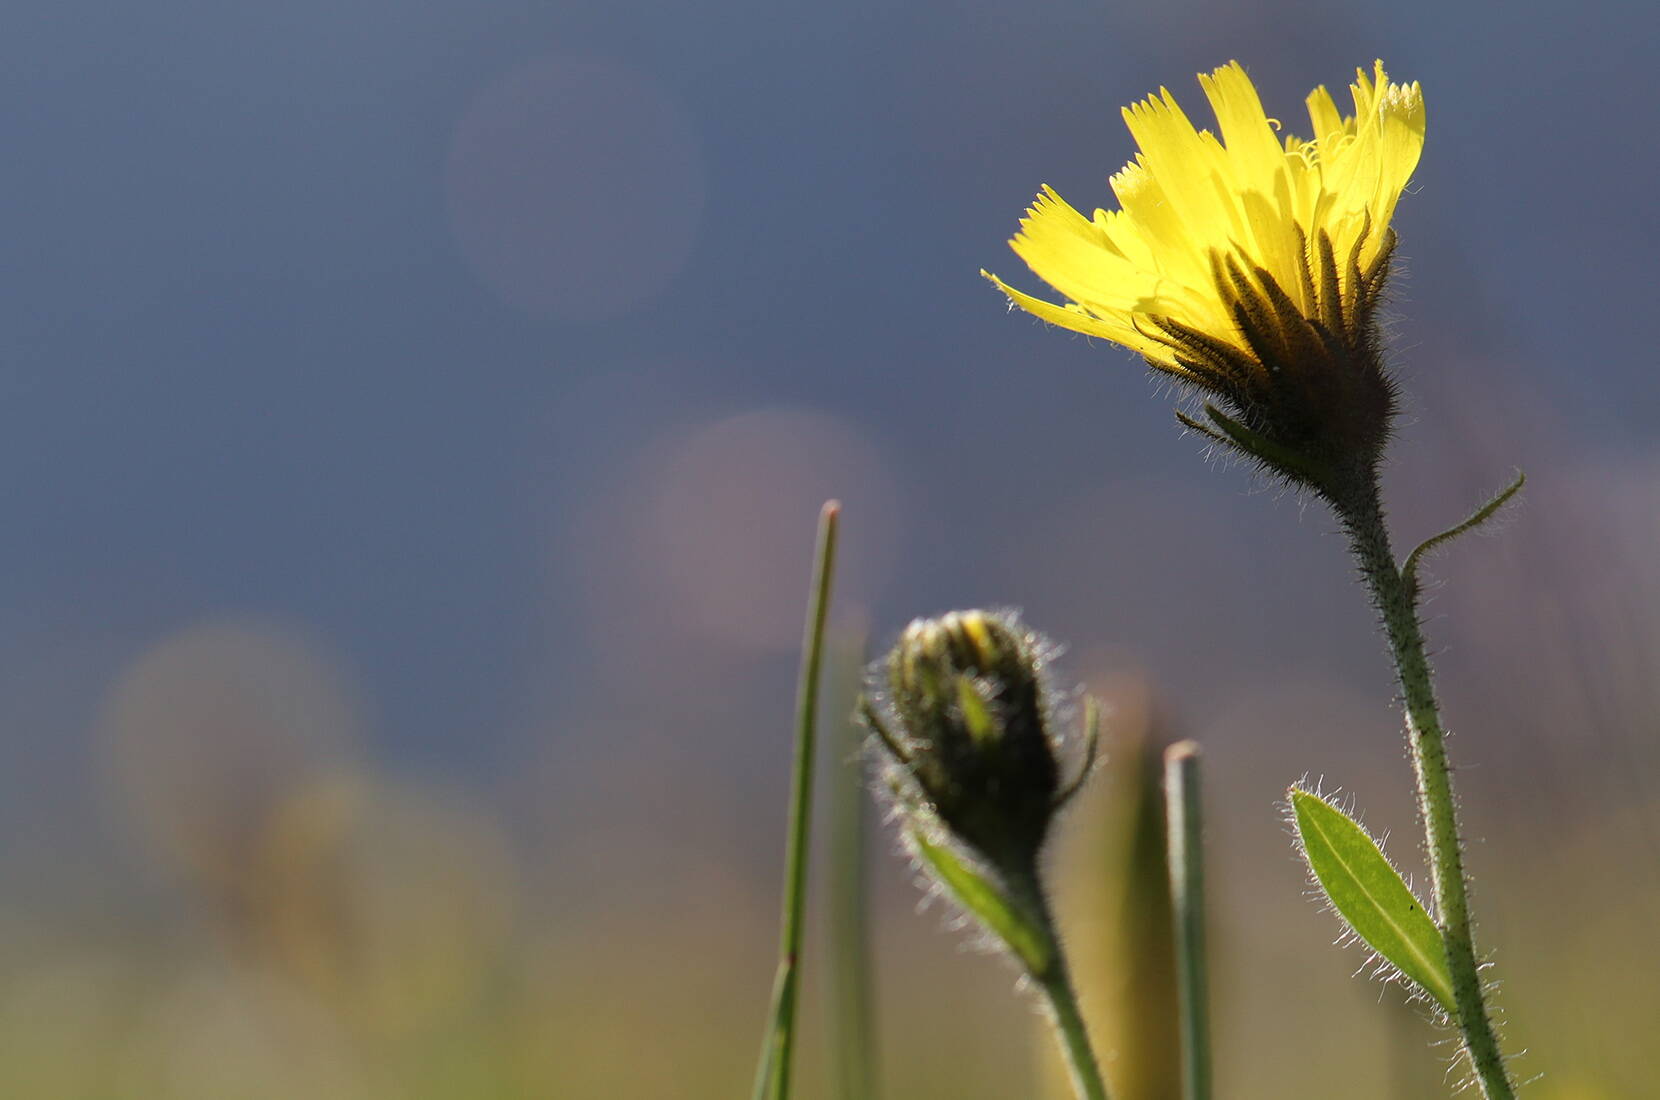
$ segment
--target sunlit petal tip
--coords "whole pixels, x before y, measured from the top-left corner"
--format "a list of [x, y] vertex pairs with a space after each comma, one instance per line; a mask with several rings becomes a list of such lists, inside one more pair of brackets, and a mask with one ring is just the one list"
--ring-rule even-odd
[[1049, 185], [1042, 185], [1027, 213], [1035, 215], [1041, 214], [1058, 207], [1069, 208], [1069, 204]]
[[1085, 335], [1098, 337], [1118, 343], [1126, 343], [1121, 329], [1099, 319], [1072, 304], [1060, 305], [1042, 300], [1015, 289], [990, 272], [982, 270], [981, 274], [996, 286], [1008, 299], [1011, 305], [1041, 320]]
[[1243, 93], [1253, 99], [1257, 98], [1255, 88], [1242, 64], [1235, 60], [1213, 70], [1208, 74], [1200, 74], [1198, 78], [1207, 95], [1214, 89], [1225, 94], [1238, 94]]
[[1424, 113], [1424, 109], [1421, 86], [1415, 82], [1409, 85], [1389, 85], [1383, 94], [1381, 104], [1383, 112], [1387, 115], [1421, 125]]

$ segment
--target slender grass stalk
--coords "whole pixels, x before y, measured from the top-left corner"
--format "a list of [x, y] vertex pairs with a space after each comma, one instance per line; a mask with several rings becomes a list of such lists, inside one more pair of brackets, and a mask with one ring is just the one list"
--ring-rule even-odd
[[1337, 510], [1385, 627], [1404, 700], [1410, 754], [1416, 781], [1418, 810], [1425, 828], [1437, 922], [1452, 979], [1458, 1026], [1486, 1100], [1513, 1100], [1515, 1093], [1496, 1038], [1474, 948], [1468, 893], [1445, 738], [1419, 620], [1416, 585], [1409, 585], [1395, 562], [1376, 480], [1371, 477], [1339, 500]]
[[836, 643], [831, 657], [830, 713], [840, 716], [832, 723], [835, 767], [830, 788], [829, 887], [827, 902], [829, 953], [828, 991], [832, 1057], [833, 1095], [840, 1100], [878, 1100], [874, 1066], [875, 1036], [868, 920], [869, 869], [865, 854], [868, 819], [862, 749], [866, 731], [852, 718], [859, 689], [859, 672], [864, 661], [865, 637], [863, 632]]
[[1211, 1100], [1212, 1070], [1208, 1015], [1208, 969], [1205, 946], [1205, 911], [1198, 745], [1188, 740], [1172, 745], [1165, 753], [1165, 789], [1168, 831], [1167, 851], [1175, 937], [1184, 1074], [1184, 1097], [1188, 1100]]
[[772, 1007], [752, 1094], [754, 1100], [788, 1100], [796, 1026], [800, 961], [805, 915], [806, 880], [816, 738], [816, 724], [824, 635], [833, 573], [840, 504], [830, 500], [821, 509], [811, 592], [797, 692], [796, 731], [779, 960], [773, 992]]

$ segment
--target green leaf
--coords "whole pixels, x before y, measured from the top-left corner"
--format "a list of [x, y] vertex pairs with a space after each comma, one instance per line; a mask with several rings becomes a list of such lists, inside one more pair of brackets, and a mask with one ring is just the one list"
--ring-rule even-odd
[[1311, 791], [1295, 788], [1289, 792], [1295, 827], [1303, 856], [1326, 896], [1352, 931], [1367, 945], [1450, 1012], [1455, 1012], [1453, 989], [1439, 930], [1375, 841], [1347, 815]]
[[1500, 511], [1525, 485], [1525, 474], [1518, 470], [1516, 478], [1511, 484], [1491, 498], [1460, 523], [1431, 537], [1418, 545], [1408, 556], [1400, 570], [1402, 578], [1410, 592], [1415, 593], [1418, 587], [1417, 571], [1423, 559], [1430, 553], [1456, 538], [1480, 527]]
[[918, 832], [912, 831], [911, 837], [918, 855], [938, 881], [949, 889], [960, 905], [1000, 940], [1034, 975], [1045, 973], [1052, 960], [1052, 948], [1040, 922], [1029, 916], [997, 886], [946, 846], [932, 843]]

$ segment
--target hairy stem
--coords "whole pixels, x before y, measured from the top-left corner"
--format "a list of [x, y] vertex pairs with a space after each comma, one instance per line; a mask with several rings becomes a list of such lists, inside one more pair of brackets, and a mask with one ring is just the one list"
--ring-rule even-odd
[[1468, 894], [1445, 738], [1424, 645], [1415, 593], [1405, 582], [1395, 563], [1376, 481], [1369, 478], [1337, 499], [1337, 510], [1383, 622], [1403, 695], [1410, 755], [1415, 775], [1419, 814], [1425, 829], [1437, 922], [1452, 979], [1459, 1027], [1486, 1100], [1513, 1100], [1515, 1090], [1504, 1065], [1481, 981], [1473, 939]]
[[1048, 975], [1040, 978], [1039, 983], [1052, 1011], [1052, 1021], [1066, 1057], [1075, 1092], [1080, 1100], [1107, 1100], [1108, 1095], [1065, 966], [1057, 964]]
[[1022, 881], [1009, 881], [1008, 886], [1011, 898], [1034, 919], [1034, 923], [1048, 943], [1047, 962], [1041, 971], [1032, 971], [1031, 977], [1044, 996], [1049, 1018], [1066, 1061], [1074, 1091], [1079, 1100], [1110, 1100], [1071, 981], [1069, 970], [1051, 911], [1034, 871]]

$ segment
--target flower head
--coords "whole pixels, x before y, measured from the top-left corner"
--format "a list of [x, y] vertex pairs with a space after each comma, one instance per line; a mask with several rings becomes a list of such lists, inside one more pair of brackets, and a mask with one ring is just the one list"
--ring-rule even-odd
[[1218, 399], [1224, 409], [1206, 406], [1216, 429], [1183, 420], [1287, 477], [1331, 495], [1337, 483], [1374, 470], [1394, 411], [1394, 387], [1382, 368], [1375, 313], [1395, 242], [1390, 219], [1423, 149], [1425, 114], [1419, 85], [1392, 84], [1379, 61], [1372, 76], [1357, 70], [1353, 116], [1343, 117], [1324, 86], [1306, 99], [1313, 138], [1279, 137], [1248, 76], [1236, 61], [1199, 79], [1218, 121], [1219, 136], [1196, 129], [1166, 89], [1122, 112], [1141, 152], [1110, 181], [1121, 208], [1085, 217], [1048, 187], [1039, 195], [1010, 245], [1035, 273], [1068, 300], [1060, 306], [1025, 294], [986, 274], [1015, 304], [1044, 320], [1139, 351], [1150, 365]]
[[873, 733], [902, 812], [916, 825], [942, 832], [1003, 873], [1017, 876], [1034, 872], [1036, 858], [1056, 811], [1075, 792], [1089, 765], [1064, 790], [1059, 750], [1061, 742], [1045, 668], [1050, 646], [1012, 614], [970, 610], [912, 621], [886, 659], [872, 670], [881, 705], [866, 702], [864, 718]]

